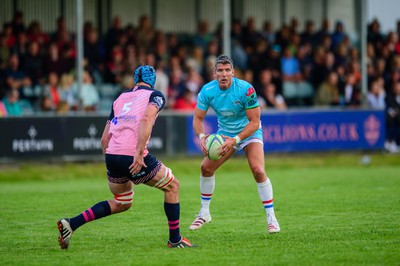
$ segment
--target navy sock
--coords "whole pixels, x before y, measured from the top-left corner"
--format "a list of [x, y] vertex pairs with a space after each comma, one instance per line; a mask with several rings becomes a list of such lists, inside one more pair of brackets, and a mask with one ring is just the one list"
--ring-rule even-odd
[[77, 216], [70, 219], [70, 225], [72, 230], [74, 231], [81, 226], [86, 223], [91, 221], [105, 217], [111, 214], [111, 209], [109, 204], [107, 201], [103, 201], [96, 204], [90, 208], [83, 212]]
[[164, 205], [164, 209], [168, 220], [169, 230], [169, 241], [173, 243], [178, 243], [181, 239], [180, 231], [179, 226], [180, 208], [180, 204], [178, 203], [169, 203], [165, 202]]

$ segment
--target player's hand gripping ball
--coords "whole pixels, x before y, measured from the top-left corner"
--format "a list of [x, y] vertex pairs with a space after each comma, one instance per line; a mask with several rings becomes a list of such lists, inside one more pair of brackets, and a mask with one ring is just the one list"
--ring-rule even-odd
[[223, 137], [222, 139], [221, 135], [217, 134], [213, 133], [215, 134], [210, 134], [207, 138], [205, 142], [205, 145], [208, 152], [208, 158], [212, 160], [219, 160], [221, 157], [219, 148], [224, 142]]

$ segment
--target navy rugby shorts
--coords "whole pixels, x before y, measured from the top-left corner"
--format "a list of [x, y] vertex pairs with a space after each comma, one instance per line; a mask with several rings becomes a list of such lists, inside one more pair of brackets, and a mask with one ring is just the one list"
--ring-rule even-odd
[[151, 180], [157, 173], [161, 169], [162, 164], [157, 158], [153, 156], [149, 153], [144, 158], [144, 162], [147, 166], [147, 168], [143, 167], [139, 173], [132, 175], [129, 170], [129, 166], [133, 163], [133, 156], [121, 155], [105, 154], [105, 160], [107, 171], [107, 175], [108, 179], [111, 183], [122, 184], [131, 181], [135, 184], [145, 183]]

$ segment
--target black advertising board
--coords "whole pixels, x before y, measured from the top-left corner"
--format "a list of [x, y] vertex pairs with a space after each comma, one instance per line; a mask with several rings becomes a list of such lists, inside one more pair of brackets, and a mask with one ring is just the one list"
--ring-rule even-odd
[[60, 119], [52, 117], [42, 117], [40, 118], [4, 118], [0, 120], [0, 137], [1, 155], [10, 158], [31, 158], [53, 156], [61, 155], [63, 151], [62, 142], [63, 144], [63, 133]]
[[[11, 159], [38, 159], [50, 157], [65, 157], [88, 158], [102, 155], [101, 144], [101, 138], [107, 119], [105, 116], [78, 116], [74, 117], [36, 117], [4, 118], [0, 119], [0, 159], [6, 160]], [[172, 119], [165, 116], [159, 116], [153, 129], [148, 148], [153, 155], [166, 155], [167, 119]]]

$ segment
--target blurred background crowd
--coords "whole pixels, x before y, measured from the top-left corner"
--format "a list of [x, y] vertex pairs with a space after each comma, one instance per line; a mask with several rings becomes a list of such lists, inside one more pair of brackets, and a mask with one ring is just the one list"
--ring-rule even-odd
[[[150, 17], [142, 15], [137, 24], [124, 24], [120, 17], [115, 17], [105, 34], [100, 34], [90, 21], [85, 21], [83, 30], [84, 48], [84, 66], [83, 83], [79, 91], [76, 82], [76, 47], [75, 32], [67, 28], [65, 18], [61, 17], [56, 20], [56, 32], [43, 32], [39, 21], [25, 25], [23, 12], [16, 12], [12, 20], [3, 24], [0, 34], [0, 98], [0, 116], [10, 116], [46, 112], [63, 114], [77, 111], [94, 112], [109, 112], [112, 102], [120, 92], [133, 86], [132, 72], [138, 65], [147, 64], [155, 66], [157, 73], [156, 89], [162, 91], [168, 100], [167, 109], [179, 111], [189, 111], [195, 108], [197, 94], [203, 85], [213, 79], [213, 70], [215, 59], [222, 51], [222, 26], [210, 30], [207, 21], [199, 21], [196, 34], [167, 33], [154, 29]], [[231, 24], [232, 56], [235, 66], [235, 75], [252, 83], [257, 91], [262, 109], [281, 109], [320, 106], [356, 107], [365, 106], [386, 110], [388, 122], [393, 124], [393, 134], [398, 136], [400, 94], [400, 20], [393, 26], [394, 30], [385, 34], [381, 32], [379, 20], [369, 22], [367, 33], [367, 55], [368, 95], [361, 94], [360, 48], [347, 36], [345, 24], [341, 21], [331, 22], [325, 18], [319, 26], [313, 20], [307, 20], [301, 32], [298, 20], [293, 17], [289, 23], [277, 27], [267, 20], [258, 31], [253, 16], [245, 21], [234, 19]]]

